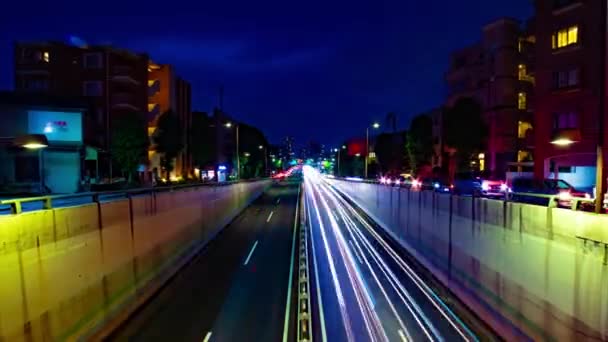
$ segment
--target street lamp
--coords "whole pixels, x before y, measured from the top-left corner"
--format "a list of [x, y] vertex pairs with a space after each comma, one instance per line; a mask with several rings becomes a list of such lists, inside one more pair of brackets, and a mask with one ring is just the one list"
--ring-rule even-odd
[[48, 140], [46, 136], [42, 134], [30, 134], [16, 137], [13, 142], [14, 146], [22, 147], [31, 150], [38, 150], [39, 167], [40, 189], [40, 194], [44, 193], [44, 177], [43, 154], [43, 149], [48, 147]]
[[[369, 149], [369, 130], [370, 126], [366, 127], [366, 141], [365, 160], [365, 177], [367, 180], [368, 176], [368, 169]], [[380, 127], [380, 124], [376, 122], [374, 122], [371, 126], [372, 128], [377, 129]]]
[[[239, 144], [239, 126], [237, 123], [235, 126], [236, 153], [237, 173], [236, 178], [237, 176], [237, 180], [240, 180], [240, 163]], [[234, 125], [230, 122], [225, 123], [225, 127], [230, 128]]]
[[267, 155], [267, 150], [265, 146], [261, 145], [260, 145], [257, 147], [261, 150], [263, 150], [264, 156], [264, 160], [265, 172], [264, 174], [265, 176], [268, 175]]
[[340, 167], [341, 155], [341, 151], [342, 149], [346, 149], [346, 146], [342, 144], [341, 149], [337, 148], [333, 149], [335, 150], [333, 151], [337, 153], [337, 175], [340, 176], [341, 176]]

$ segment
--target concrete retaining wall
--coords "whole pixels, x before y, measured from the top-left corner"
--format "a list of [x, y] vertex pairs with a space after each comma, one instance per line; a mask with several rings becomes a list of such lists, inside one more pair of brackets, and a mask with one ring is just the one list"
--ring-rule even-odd
[[429, 192], [412, 192], [404, 189], [372, 184], [327, 180], [357, 203], [471, 308], [508, 340], [533, 338], [547, 340], [608, 339], [608, 230], [608, 216], [568, 210], [479, 198], [451, 196]]
[[201, 187], [139, 196], [110, 202], [0, 216], [0, 341], [36, 341], [69, 340], [101, 333], [127, 315], [146, 299], [184, 263], [252, 201], [269, 185], [269, 180], [212, 187]]

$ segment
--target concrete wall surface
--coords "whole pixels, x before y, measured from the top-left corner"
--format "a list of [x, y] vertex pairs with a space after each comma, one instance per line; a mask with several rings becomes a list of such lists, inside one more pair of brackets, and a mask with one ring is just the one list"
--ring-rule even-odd
[[540, 206], [480, 198], [463, 197], [427, 192], [417, 192], [390, 186], [326, 179], [335, 187], [354, 201], [457, 296], [507, 340], [607, 340], [608, 334], [608, 216]]
[[113, 201], [0, 216], [0, 341], [45, 341], [85, 339], [101, 334], [133, 311], [225, 226], [270, 185], [270, 180], [219, 186], [208, 186], [156, 193]]

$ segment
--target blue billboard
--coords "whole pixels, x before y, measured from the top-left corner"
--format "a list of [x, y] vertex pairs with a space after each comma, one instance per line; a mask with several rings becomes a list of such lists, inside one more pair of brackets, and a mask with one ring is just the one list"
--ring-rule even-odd
[[28, 134], [44, 134], [47, 138], [49, 142], [57, 142], [82, 143], [82, 112], [76, 112], [48, 111], [36, 110], [28, 111]]

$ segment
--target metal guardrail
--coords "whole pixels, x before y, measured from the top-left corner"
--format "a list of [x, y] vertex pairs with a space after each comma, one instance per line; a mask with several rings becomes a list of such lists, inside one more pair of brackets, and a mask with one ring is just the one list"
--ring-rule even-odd
[[309, 265], [308, 242], [308, 226], [305, 220], [306, 215], [304, 215], [305, 209], [305, 201], [302, 201], [302, 205], [299, 209], [300, 211], [300, 236], [298, 264], [298, 314], [297, 341], [305, 342], [306, 341], [312, 341], [312, 323], [310, 297]]
[[117, 190], [97, 192], [88, 192], [60, 195], [51, 195], [0, 200], [0, 205], [10, 205], [11, 214], [19, 214], [23, 212], [23, 203], [42, 202], [42, 210], [53, 209], [53, 201], [63, 199], [90, 198], [92, 204], [98, 202], [104, 198], [109, 199], [129, 198], [134, 195], [168, 192], [192, 188], [207, 187], [214, 187], [225, 186], [245, 182], [251, 182], [266, 179], [265, 177], [245, 180], [224, 182], [220, 183], [202, 183], [184, 184], [172, 186], [165, 186], [145, 188], [141, 188], [122, 190]]
[[[521, 202], [513, 200], [514, 197], [528, 197], [543, 198], [548, 200], [548, 207], [553, 208], [559, 207], [560, 196], [555, 194], [519, 193], [510, 192], [506, 193], [504, 197], [493, 197], [494, 199], [509, 202]], [[347, 177], [346, 178], [333, 176], [329, 178], [360, 183], [384, 185], [388, 187], [404, 188], [410, 190], [411, 188], [411, 184], [403, 184], [399, 185], [391, 184], [384, 184], [376, 180]], [[570, 201], [570, 210], [579, 211], [581, 207], [581, 204], [588, 203], [594, 205], [594, 199], [581, 197], [572, 197], [562, 201]], [[453, 193], [449, 192], [436, 192], [445, 195], [454, 195]], [[435, 192], [434, 190], [419, 189], [418, 191], [426, 191]], [[485, 198], [487, 197], [473, 195], [474, 198]], [[608, 206], [608, 199], [604, 200], [605, 207]]]

